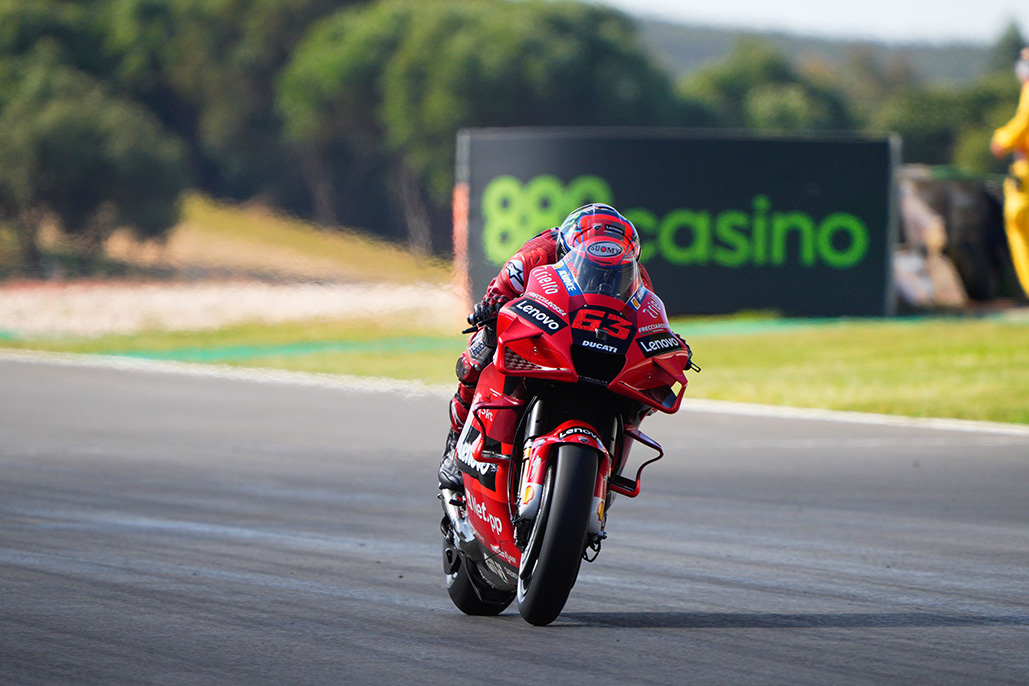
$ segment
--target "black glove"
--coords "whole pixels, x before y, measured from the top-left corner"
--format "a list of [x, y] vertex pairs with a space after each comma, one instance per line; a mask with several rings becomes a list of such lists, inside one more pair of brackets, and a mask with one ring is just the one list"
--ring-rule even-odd
[[485, 298], [474, 306], [473, 312], [467, 318], [468, 323], [476, 327], [480, 327], [484, 324], [495, 319], [500, 309], [509, 299], [500, 295], [494, 295]]
[[685, 370], [693, 370], [699, 372], [702, 369], [693, 362], [693, 354], [691, 348], [686, 342], [684, 338], [677, 333], [673, 332], [673, 333], [680, 342], [685, 350], [687, 354], [688, 365]]
[[692, 361], [693, 354], [691, 349], [687, 342], [680, 335], [676, 333], [675, 335], [679, 340], [687, 354], [689, 360]]

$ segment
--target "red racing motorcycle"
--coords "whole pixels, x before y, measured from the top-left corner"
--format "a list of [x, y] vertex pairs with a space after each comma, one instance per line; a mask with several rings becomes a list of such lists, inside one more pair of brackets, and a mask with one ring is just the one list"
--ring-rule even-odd
[[[459, 438], [455, 457], [465, 485], [464, 493], [443, 489], [443, 564], [449, 596], [459, 609], [470, 615], [496, 615], [516, 600], [521, 616], [532, 625], [548, 625], [561, 613], [584, 560], [595, 560], [605, 536], [606, 515], [615, 495], [638, 496], [643, 468], [662, 457], [662, 448], [638, 429], [643, 418], [654, 411], [677, 412], [687, 383], [684, 372], [694, 368], [688, 348], [670, 328], [662, 301], [642, 284], [636, 260], [611, 259], [614, 244], [601, 239], [579, 245], [556, 264], [534, 269], [528, 277], [524, 295], [504, 305], [496, 321], [496, 352], [479, 377], [468, 419]], [[634, 477], [624, 476], [632, 443], [639, 442], [658, 453], [639, 465]]]

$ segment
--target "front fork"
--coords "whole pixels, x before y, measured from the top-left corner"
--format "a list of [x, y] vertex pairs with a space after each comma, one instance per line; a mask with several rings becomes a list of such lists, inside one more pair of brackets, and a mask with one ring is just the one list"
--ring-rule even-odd
[[544, 481], [549, 463], [557, 448], [565, 443], [588, 447], [596, 451], [599, 461], [597, 481], [594, 488], [593, 504], [588, 529], [591, 539], [598, 540], [604, 538], [604, 526], [606, 519], [605, 502], [612, 465], [611, 457], [598, 432], [586, 422], [579, 420], [567, 420], [546, 434], [526, 440], [523, 450], [519, 487], [516, 496], [516, 521], [531, 521], [537, 516], [541, 502]]
[[[638, 425], [623, 425], [619, 421], [611, 429], [612, 443], [616, 445], [621, 441], [620, 452], [612, 457], [600, 433], [591, 423], [580, 419], [567, 420], [551, 430], [534, 437], [534, 429], [541, 429], [541, 404], [537, 403], [531, 409], [521, 458], [522, 462], [517, 490], [511, 494], [517, 546], [524, 546], [529, 524], [536, 518], [541, 504], [542, 488], [549, 462], [554, 450], [563, 444], [585, 445], [595, 450], [599, 460], [597, 481], [595, 487], [587, 540], [590, 548], [599, 553], [600, 543], [606, 536], [605, 530], [607, 506], [616, 493], [634, 499], [640, 492], [643, 469], [663, 457], [663, 450], [658, 443], [640, 431]], [[626, 465], [630, 445], [635, 442], [640, 443], [658, 453], [640, 464], [634, 478], [619, 475]], [[616, 457], [620, 463], [614, 463]]]

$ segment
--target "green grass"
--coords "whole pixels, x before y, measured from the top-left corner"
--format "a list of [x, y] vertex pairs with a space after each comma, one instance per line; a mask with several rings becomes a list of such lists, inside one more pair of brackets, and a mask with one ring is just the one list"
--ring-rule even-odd
[[447, 283], [451, 278], [450, 263], [439, 259], [415, 254], [397, 245], [367, 234], [337, 227], [332, 230], [321, 229], [310, 223], [278, 213], [263, 207], [221, 204], [203, 196], [193, 194], [186, 197], [183, 206], [183, 228], [203, 242], [228, 241], [230, 246], [237, 242], [246, 251], [272, 251], [287, 265], [292, 257], [332, 264], [349, 279], [358, 281], [425, 282]]
[[[951, 318], [805, 321], [745, 318], [676, 320], [673, 327], [687, 338], [704, 372], [692, 375], [687, 397], [930, 417], [945, 417], [1029, 423], [1029, 324], [1028, 320]], [[149, 333], [88, 340], [0, 340], [7, 347], [104, 354], [303, 371], [417, 379], [431, 383], [454, 383], [454, 363], [466, 340], [461, 335], [431, 335], [399, 325], [371, 322], [319, 322], [302, 324], [240, 326], [202, 333]]]
[[[689, 341], [704, 372], [691, 376], [688, 397], [908, 415], [1029, 423], [1029, 318], [909, 318], [892, 320], [784, 320], [761, 314], [675, 320], [674, 327]], [[410, 323], [364, 320], [240, 326], [207, 332], [147, 332], [98, 339], [26, 339], [0, 329], [0, 346], [454, 383], [454, 364], [467, 339], [456, 332], [422, 331]], [[185, 199], [183, 222], [171, 248], [187, 263], [191, 256], [219, 254], [238, 263], [263, 268], [280, 261], [287, 271], [312, 269], [312, 278], [326, 269], [356, 281], [449, 281], [449, 266], [413, 255], [400, 248], [353, 232], [327, 232], [260, 207], [223, 205], [197, 195]], [[0, 232], [0, 258], [9, 257], [15, 249], [9, 232]], [[239, 262], [241, 252], [254, 251], [253, 262]]]
[[292, 371], [386, 377], [400, 379], [416, 379], [431, 383], [448, 383], [454, 379], [454, 365], [467, 340], [457, 332], [451, 335], [426, 332], [399, 324], [365, 320], [352, 320], [344, 323], [335, 321], [276, 324], [251, 324], [198, 332], [148, 332], [125, 335], [111, 335], [93, 339], [56, 338], [32, 339], [0, 336], [0, 347], [48, 351], [125, 356], [137, 358], [280, 369]]
[[678, 321], [675, 328], [686, 335], [704, 372], [694, 378], [688, 391], [691, 397], [927, 417], [943, 417], [1029, 423], [1029, 321], [1004, 319], [930, 318], [889, 320], [796, 322], [787, 327], [771, 323], [748, 332], [744, 325], [737, 334], [723, 332], [697, 321], [692, 333], [689, 321]]

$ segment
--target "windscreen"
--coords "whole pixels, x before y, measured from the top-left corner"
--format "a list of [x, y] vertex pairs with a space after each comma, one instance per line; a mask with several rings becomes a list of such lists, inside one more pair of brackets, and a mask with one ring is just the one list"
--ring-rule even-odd
[[604, 295], [617, 298], [624, 302], [629, 300], [641, 284], [638, 265], [634, 259], [629, 258], [617, 264], [605, 264], [593, 258], [582, 248], [576, 247], [559, 262], [566, 267], [583, 293]]

